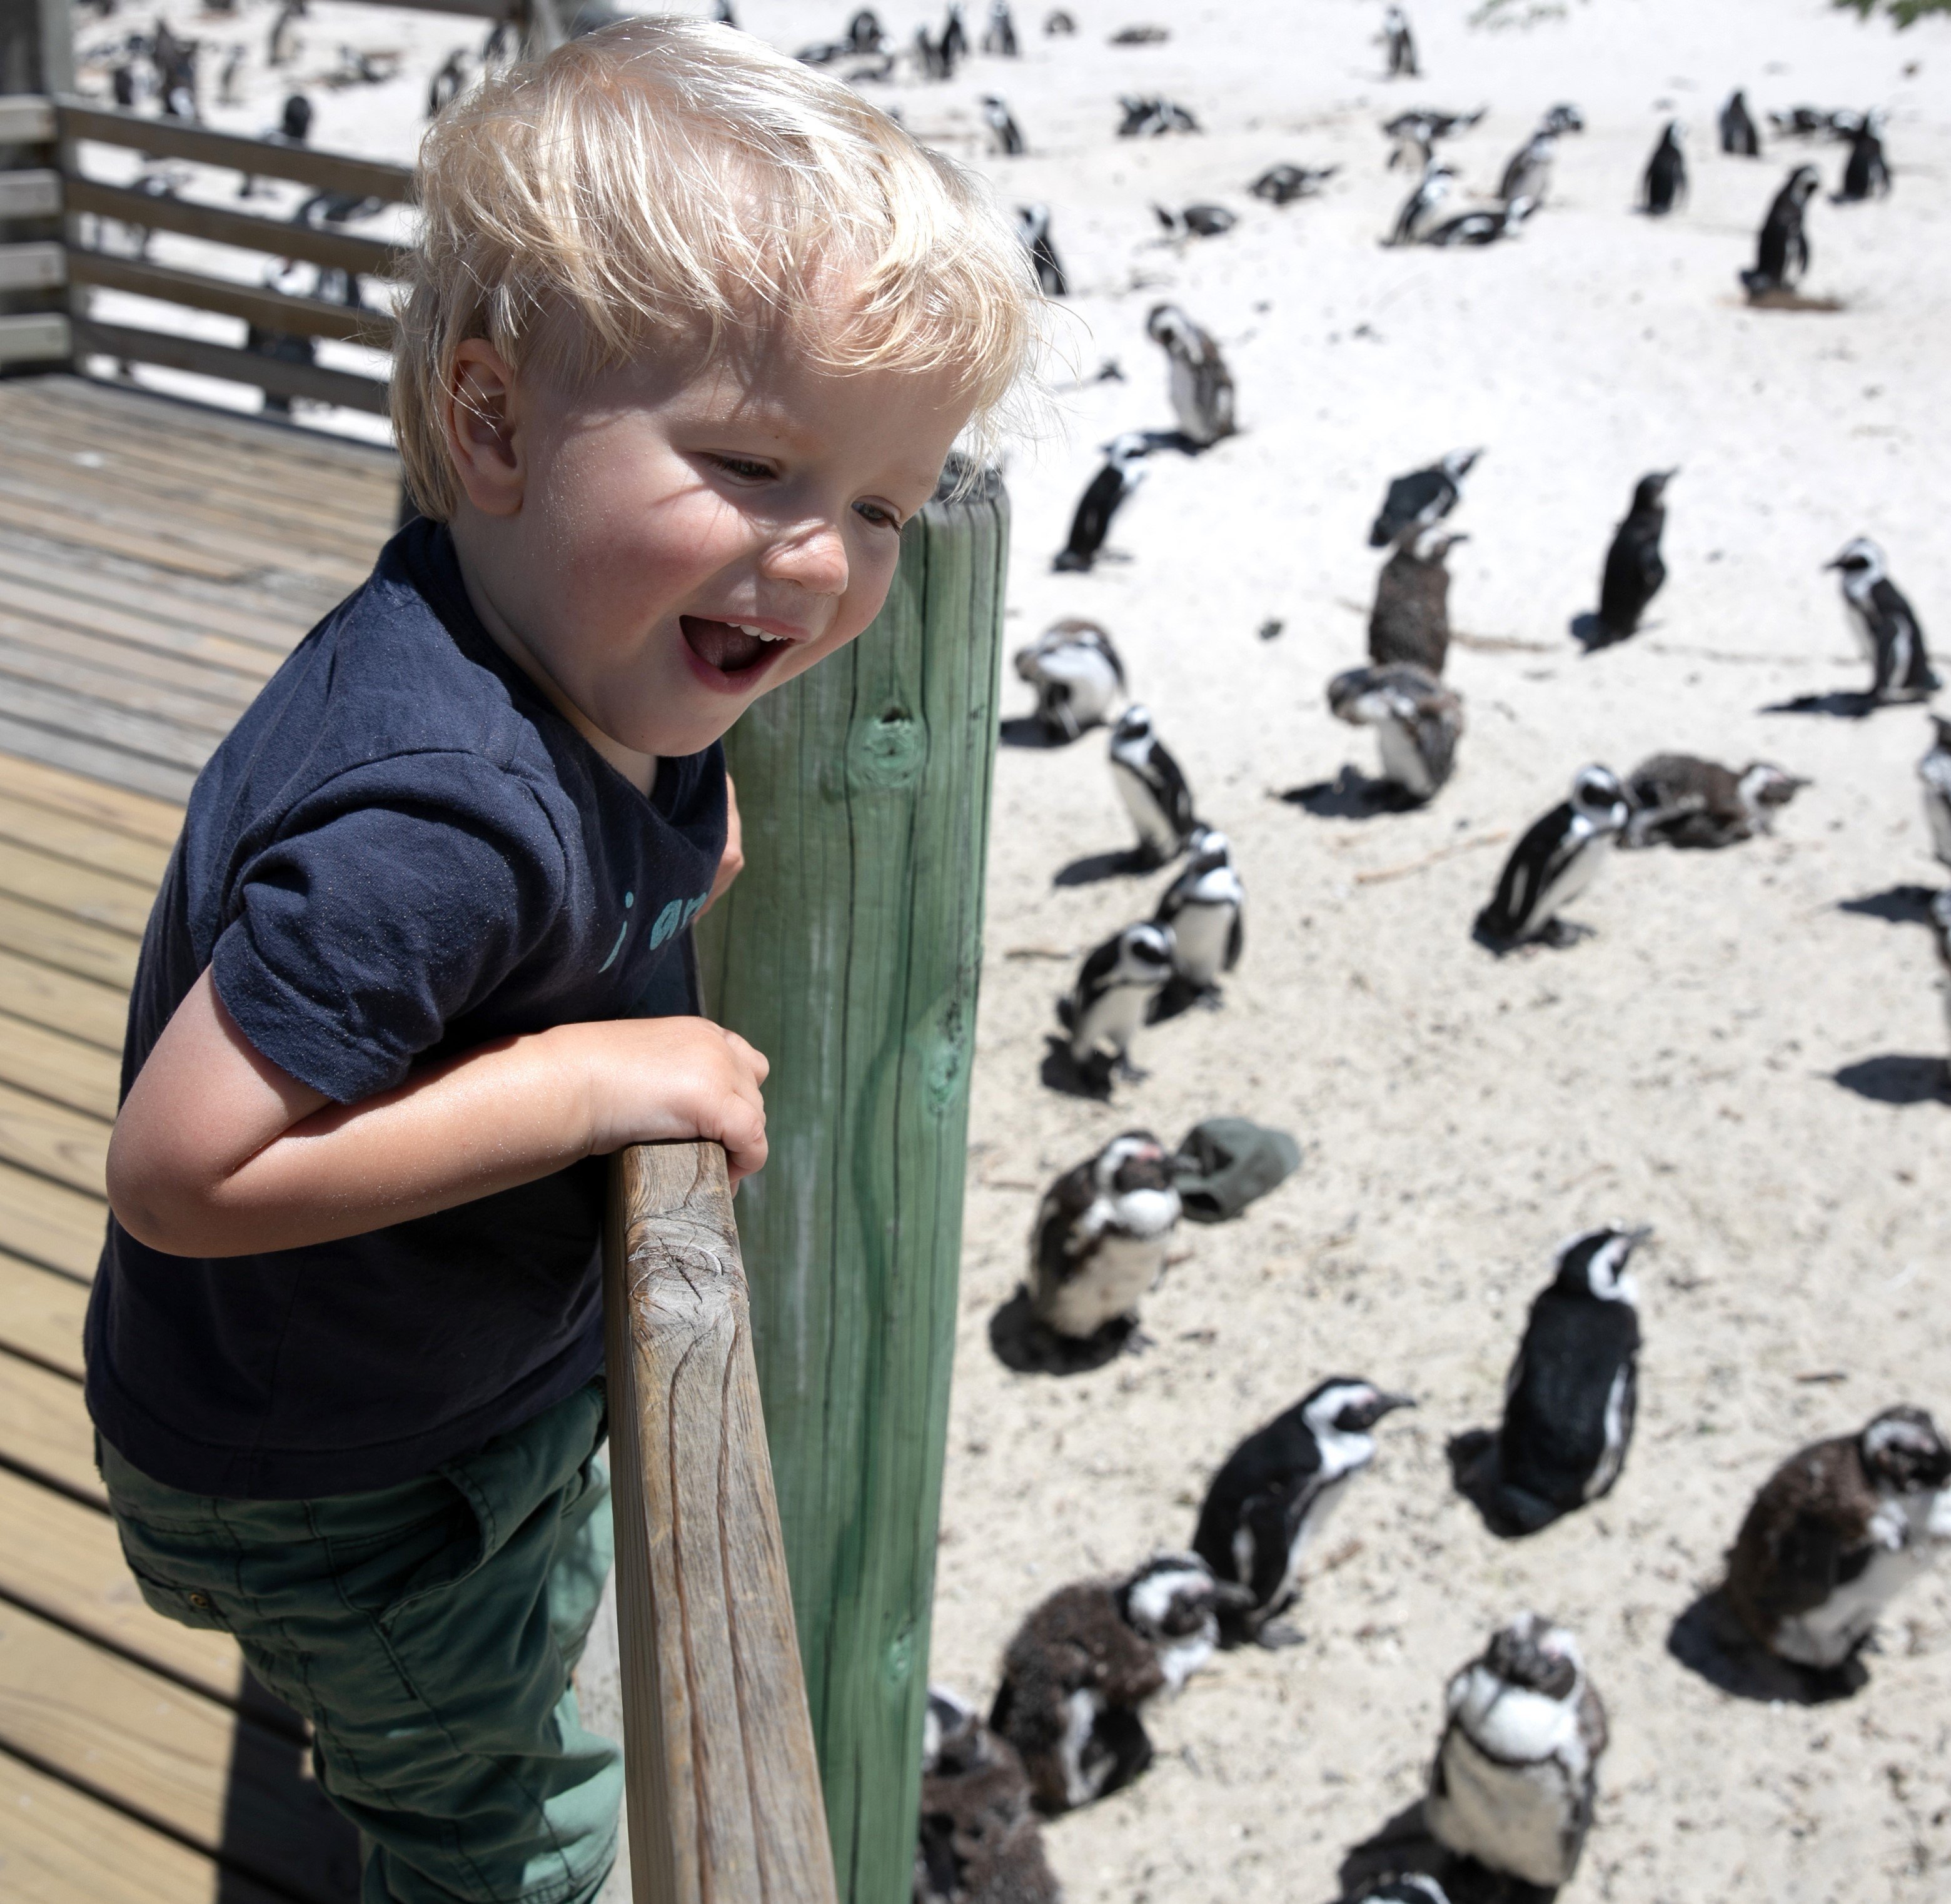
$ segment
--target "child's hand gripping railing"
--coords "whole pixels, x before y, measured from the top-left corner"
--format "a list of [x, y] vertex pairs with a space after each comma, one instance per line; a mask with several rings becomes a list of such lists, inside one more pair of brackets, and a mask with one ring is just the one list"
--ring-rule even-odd
[[613, 1161], [605, 1272], [610, 1416], [632, 1875], [636, 1904], [834, 1904], [835, 1877], [753, 1356], [747, 1292], [723, 1151], [711, 1142], [632, 1146]]

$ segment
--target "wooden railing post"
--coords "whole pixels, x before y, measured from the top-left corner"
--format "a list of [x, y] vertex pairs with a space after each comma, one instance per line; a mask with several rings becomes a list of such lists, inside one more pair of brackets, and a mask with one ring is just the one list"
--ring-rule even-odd
[[746, 1289], [723, 1151], [714, 1144], [634, 1146], [613, 1160], [604, 1269], [609, 1405], [629, 1840], [635, 1904], [834, 1904], [835, 1882], [751, 1347]]
[[851, 647], [756, 703], [727, 739], [745, 822], [745, 872], [698, 930], [706, 1008], [768, 1054], [768, 1166], [740, 1188], [739, 1216], [751, 1263], [754, 1339], [841, 1894], [851, 1904], [905, 1904], [911, 1890], [937, 1529], [954, 1341], [1007, 542], [1007, 501], [997, 483], [964, 500], [932, 502], [904, 531], [901, 567], [882, 617]]

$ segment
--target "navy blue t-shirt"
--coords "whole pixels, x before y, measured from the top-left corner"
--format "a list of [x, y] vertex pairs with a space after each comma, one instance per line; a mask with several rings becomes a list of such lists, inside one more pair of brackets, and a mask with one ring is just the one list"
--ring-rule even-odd
[[[648, 800], [601, 757], [492, 642], [468, 604], [448, 532], [423, 519], [392, 539], [370, 578], [292, 652], [200, 775], [147, 929], [132, 998], [122, 1078], [124, 1094], [174, 1010], [205, 967], [243, 1034], [272, 1063], [345, 1104], [398, 1085], [417, 1063], [558, 1024], [689, 1009], [685, 929], [707, 898], [723, 847], [726, 813], [723, 750], [663, 761]], [[208, 1260], [165, 1255], [136, 1241], [112, 1219], [86, 1321], [87, 1401], [99, 1430], [134, 1465], [167, 1485], [229, 1498], [292, 1499], [383, 1487], [425, 1473], [540, 1412], [598, 1373], [602, 1362], [600, 1262], [606, 1165], [592, 1158], [532, 1183], [417, 1220], [305, 1248]]]

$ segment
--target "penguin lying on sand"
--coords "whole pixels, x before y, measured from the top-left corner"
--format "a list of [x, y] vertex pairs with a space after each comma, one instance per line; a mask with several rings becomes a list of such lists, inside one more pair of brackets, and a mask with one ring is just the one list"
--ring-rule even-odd
[[1101, 551], [1113, 516], [1144, 480], [1150, 444], [1141, 432], [1125, 432], [1115, 439], [1106, 448], [1107, 460], [1084, 490], [1074, 515], [1066, 546], [1054, 560], [1057, 571], [1088, 572]]
[[1277, 206], [1283, 206], [1299, 199], [1314, 195], [1341, 169], [1338, 164], [1323, 167], [1304, 167], [1284, 162], [1269, 167], [1248, 187], [1251, 195]]
[[1141, 97], [1120, 95], [1120, 105], [1123, 116], [1117, 130], [1118, 137], [1156, 137], [1177, 133], [1196, 133], [1201, 130], [1192, 113], [1176, 103], [1158, 96]]
[[1330, 710], [1335, 717], [1351, 725], [1372, 726], [1377, 729], [1383, 780], [1398, 790], [1404, 804], [1421, 804], [1434, 796], [1453, 771], [1456, 744], [1464, 729], [1462, 698], [1422, 668], [1402, 664], [1350, 670], [1332, 679], [1327, 690]]
[[1169, 362], [1169, 396], [1181, 435], [1195, 445], [1206, 447], [1235, 431], [1234, 385], [1231, 377], [1213, 338], [1177, 306], [1160, 304], [1152, 309], [1147, 320], [1147, 335], [1164, 349]]
[[1821, 1671], [1841, 1667], [1867, 1642], [1894, 1595], [1930, 1565], [1951, 1537], [1951, 1453], [1928, 1412], [1903, 1406], [1881, 1412], [1859, 1434], [1817, 1442], [1790, 1457], [1759, 1490], [1729, 1556], [1725, 1595], [1728, 1605], [1760, 1643], [1781, 1658]]
[[1440, 248], [1484, 246], [1517, 235], [1535, 207], [1536, 201], [1521, 195], [1499, 210], [1471, 211], [1448, 220], [1428, 233], [1421, 242]]
[[1158, 997], [1172, 975], [1172, 935], [1168, 930], [1148, 922], [1131, 925], [1100, 944], [1084, 961], [1072, 994], [1063, 1001], [1060, 1014], [1068, 1029], [1069, 1053], [1079, 1072], [1089, 1077], [1117, 1072], [1131, 1081], [1143, 1078], [1130, 1057], [1139, 1030], [1147, 1022]]
[[1528, 1612], [1495, 1635], [1484, 1655], [1455, 1675], [1447, 1689], [1448, 1721], [1432, 1769], [1423, 1817], [1433, 1836], [1453, 1851], [1497, 1871], [1550, 1890], [1569, 1883], [1576, 1868], [1594, 1815], [1597, 1764], [1609, 1740], [1604, 1708], [1586, 1677], [1580, 1650], [1571, 1633]]
[[1037, 689], [1036, 720], [1051, 738], [1071, 741], [1087, 729], [1104, 723], [1113, 701], [1125, 691], [1125, 678], [1122, 663], [1107, 630], [1094, 621], [1073, 617], [1060, 620], [1014, 657], [1014, 666], [1019, 677]]
[[1872, 698], [1880, 703], [1924, 700], [1942, 685], [1929, 663], [1921, 629], [1908, 600], [1888, 578], [1883, 551], [1873, 540], [1861, 537], [1853, 539], [1827, 567], [1840, 572], [1846, 611], [1860, 647], [1873, 666]]
[[1618, 777], [1603, 766], [1590, 765], [1575, 776], [1569, 800], [1544, 814], [1523, 836], [1506, 862], [1492, 900], [1477, 917], [1477, 933], [1496, 946], [1512, 946], [1534, 938], [1562, 947], [1590, 929], [1575, 929], [1558, 918], [1558, 913], [1590, 886], [1630, 819], [1630, 807]]
[[1793, 289], [1809, 270], [1812, 255], [1806, 232], [1805, 214], [1808, 202], [1819, 187], [1819, 173], [1813, 165], [1803, 165], [1793, 171], [1772, 201], [1758, 236], [1756, 265], [1740, 273], [1741, 282], [1752, 298]]
[[1380, 573], [1369, 627], [1369, 654], [1378, 666], [1409, 663], [1440, 677], [1445, 666], [1450, 634], [1447, 606], [1450, 578], [1446, 565], [1449, 550], [1469, 537], [1464, 533], [1436, 526], [1402, 539]]
[[1110, 752], [1113, 780], [1139, 836], [1138, 857], [1144, 865], [1156, 866], [1176, 857], [1188, 845], [1197, 825], [1191, 791], [1176, 760], [1157, 737], [1147, 707], [1135, 703], [1125, 709], [1113, 733]]
[[1206, 203], [1195, 203], [1176, 213], [1155, 203], [1152, 210], [1168, 238], [1179, 239], [1220, 236], [1231, 229], [1237, 223], [1237, 215], [1222, 206]]
[[1496, 1503], [1504, 1519], [1528, 1534], [1611, 1490], [1624, 1465], [1636, 1413], [1637, 1359], [1640, 1343], [1635, 1286], [1627, 1267], [1633, 1251], [1650, 1231], [1605, 1227], [1569, 1238], [1556, 1252], [1555, 1278], [1533, 1303], [1522, 1344], [1507, 1377], [1506, 1408], [1498, 1444]]
[[1219, 1640], [1216, 1608], [1238, 1600], [1238, 1590], [1222, 1587], [1194, 1555], [1163, 1554], [1153, 1558], [1125, 1581], [1090, 1581], [1061, 1588], [1030, 1613], [1005, 1650], [1001, 1684], [991, 1710], [989, 1725], [1021, 1754], [1040, 1810], [1054, 1815], [1094, 1801], [1128, 1784], [1148, 1766], [1154, 1753], [1141, 1716], [1144, 1706], [1162, 1693], [1175, 1692], [1210, 1659]]
[[1247, 1599], [1221, 1615], [1222, 1630], [1229, 1646], [1250, 1639], [1269, 1647], [1295, 1643], [1300, 1636], [1276, 1620], [1297, 1597], [1299, 1570], [1306, 1551], [1320, 1534], [1348, 1484], [1375, 1458], [1374, 1428], [1389, 1412], [1416, 1405], [1409, 1396], [1387, 1394], [1364, 1379], [1337, 1377], [1322, 1382], [1300, 1402], [1245, 1438], [1231, 1453], [1210, 1484], [1200, 1512], [1193, 1547], [1216, 1579], [1247, 1588]]
[[944, 1687], [930, 1687], [924, 1726], [923, 1766], [913, 1904], [1060, 1904], [1061, 1890], [1046, 1861], [1029, 1778], [1016, 1749], [985, 1726], [976, 1711]]
[[1094, 1156], [1066, 1172], [1044, 1192], [1032, 1233], [1032, 1313], [1044, 1325], [1075, 1341], [1089, 1341], [1114, 1322], [1128, 1331], [1136, 1326], [1138, 1302], [1159, 1282], [1182, 1210], [1168, 1153], [1150, 1131], [1132, 1130], [1115, 1138]]
[[1688, 183], [1684, 145], [1686, 127], [1678, 120], [1668, 120], [1650, 162], [1642, 182], [1641, 208], [1650, 216], [1665, 216], [1687, 197]]
[[1381, 128], [1393, 143], [1388, 170], [1413, 161], [1414, 169], [1419, 170], [1428, 164], [1434, 143], [1470, 129], [1484, 117], [1487, 108], [1469, 114], [1421, 108], [1397, 114]]
[[1436, 464], [1394, 479], [1388, 486], [1382, 508], [1371, 526], [1369, 545], [1376, 548], [1403, 545], [1450, 515], [1460, 500], [1462, 483], [1483, 452], [1480, 448], [1453, 451], [1444, 454]]
[[1760, 157], [1759, 136], [1747, 107], [1743, 91], [1737, 89], [1731, 95], [1719, 114], [1718, 124], [1722, 151], [1725, 155], [1756, 158]]
[[1924, 812], [1933, 852], [1940, 863], [1951, 869], [1951, 719], [1934, 715], [1932, 744], [1918, 763], [1918, 773], [1922, 784]]
[[1621, 845], [1636, 849], [1662, 844], [1683, 848], [1718, 849], [1772, 832], [1775, 814], [1809, 782], [1768, 762], [1752, 762], [1739, 773], [1718, 763], [1687, 755], [1663, 754], [1651, 757], [1632, 770], [1624, 783], [1633, 811]]
[[1619, 524], [1607, 554], [1603, 573], [1598, 619], [1607, 642], [1626, 639], [1637, 632], [1641, 616], [1667, 578], [1660, 546], [1665, 519], [1663, 498], [1665, 488], [1678, 471], [1649, 473], [1636, 486], [1628, 516]]
[[1230, 843], [1225, 833], [1201, 826], [1191, 838], [1188, 865], [1165, 893], [1154, 915], [1154, 922], [1172, 933], [1174, 967], [1178, 980], [1205, 1003], [1218, 1004], [1219, 976], [1237, 966], [1244, 944], [1244, 885], [1232, 862]]

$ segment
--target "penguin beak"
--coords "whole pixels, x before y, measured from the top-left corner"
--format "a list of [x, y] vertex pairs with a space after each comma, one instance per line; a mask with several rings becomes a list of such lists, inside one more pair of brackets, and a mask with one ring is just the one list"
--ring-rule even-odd
[[1400, 1394], [1384, 1394], [1378, 1397], [1374, 1406], [1371, 1427], [1390, 1413], [1402, 1409], [1414, 1409], [1419, 1406], [1413, 1397]]

